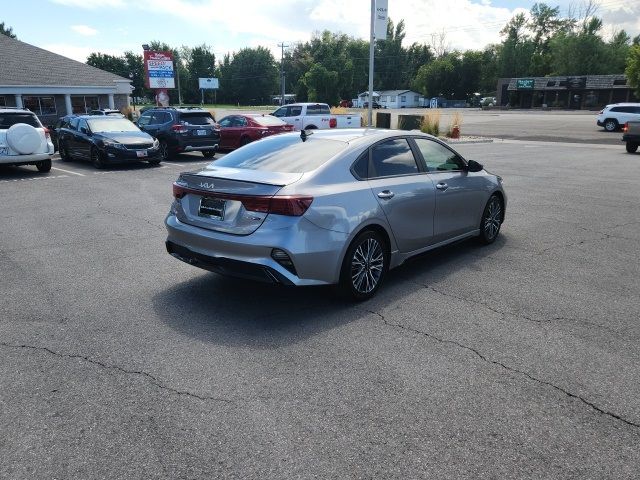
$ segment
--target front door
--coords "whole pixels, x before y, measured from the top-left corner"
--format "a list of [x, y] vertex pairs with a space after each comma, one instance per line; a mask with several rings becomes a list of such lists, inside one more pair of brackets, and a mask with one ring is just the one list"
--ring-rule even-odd
[[421, 249], [432, 243], [434, 228], [433, 220], [435, 205], [435, 187], [429, 176], [418, 165], [408, 142], [405, 138], [397, 138], [377, 144], [371, 149], [368, 173], [370, 187], [386, 217], [400, 251], [406, 253]]

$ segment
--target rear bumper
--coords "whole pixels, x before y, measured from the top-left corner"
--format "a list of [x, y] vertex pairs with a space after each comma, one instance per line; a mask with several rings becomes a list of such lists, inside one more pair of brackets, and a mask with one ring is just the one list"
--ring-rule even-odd
[[29, 164], [45, 160], [51, 159], [50, 153], [43, 153], [41, 154], [20, 155], [0, 156], [0, 164], [7, 165], [12, 165]]
[[181, 151], [187, 152], [196, 151], [209, 151], [213, 150], [213, 151], [217, 150], [218, 146], [218, 142], [214, 144], [200, 145], [184, 145], [180, 147]]
[[640, 135], [630, 134], [623, 134], [622, 139], [623, 142], [639, 142], [640, 144]]
[[[323, 285], [337, 283], [345, 243], [348, 238], [347, 234], [328, 230], [318, 227], [303, 217], [282, 217], [278, 220], [273, 218], [270, 226], [270, 217], [281, 217], [276, 215], [269, 215], [262, 226], [250, 235], [235, 235], [217, 232], [182, 223], [173, 214], [169, 214], [164, 222], [168, 231], [167, 245], [172, 255], [195, 266], [218, 273], [261, 281], [299, 286], [308, 285]], [[274, 248], [281, 249], [288, 254], [295, 267], [295, 274], [283, 267], [270, 256]]]

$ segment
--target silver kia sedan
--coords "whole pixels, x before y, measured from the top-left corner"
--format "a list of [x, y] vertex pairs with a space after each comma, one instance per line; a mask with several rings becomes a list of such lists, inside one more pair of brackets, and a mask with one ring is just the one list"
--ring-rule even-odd
[[182, 173], [173, 185], [174, 201], [165, 222], [168, 230], [167, 250], [174, 257], [195, 266], [218, 273], [254, 280], [296, 286], [336, 284], [347, 295], [357, 300], [366, 300], [376, 293], [389, 269], [401, 265], [408, 257], [469, 237], [476, 237], [485, 244], [494, 243], [504, 219], [506, 200], [501, 177], [489, 173], [476, 161], [466, 160], [448, 145], [434, 137], [416, 132], [369, 129], [344, 129], [290, 133], [266, 138], [243, 147], [215, 161], [200, 171]]

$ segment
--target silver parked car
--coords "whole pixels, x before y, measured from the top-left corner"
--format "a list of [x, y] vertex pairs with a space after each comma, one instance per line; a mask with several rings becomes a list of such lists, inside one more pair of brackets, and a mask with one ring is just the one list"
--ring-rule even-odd
[[201, 171], [182, 173], [173, 186], [174, 201], [165, 222], [168, 230], [167, 249], [171, 255], [192, 265], [222, 274], [288, 285], [315, 285], [338, 284], [345, 293], [358, 300], [370, 298], [379, 288], [388, 270], [401, 264], [409, 257], [464, 238], [476, 236], [485, 243], [493, 243], [504, 219], [506, 198], [500, 177], [486, 172], [479, 163], [464, 158], [438, 139], [418, 132], [366, 129], [348, 129], [282, 134], [251, 143], [212, 163]]

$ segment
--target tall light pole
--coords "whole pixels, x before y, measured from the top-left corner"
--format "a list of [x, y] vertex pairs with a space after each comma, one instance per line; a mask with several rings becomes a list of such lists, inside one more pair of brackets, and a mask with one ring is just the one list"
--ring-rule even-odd
[[375, 40], [374, 32], [375, 26], [375, 16], [376, 10], [375, 6], [376, 4], [375, 0], [371, 0], [371, 10], [370, 29], [369, 74], [369, 83], [368, 106], [368, 126], [372, 128], [373, 122], [372, 123], [373, 96], [373, 86], [374, 64]]
[[284, 63], [283, 64], [284, 56], [284, 48], [290, 47], [283, 42], [277, 45], [282, 48], [281, 49], [281, 67], [280, 71], [281, 85], [281, 100], [280, 104], [282, 107], [285, 103], [285, 84]]
[[179, 100], [179, 105], [182, 105], [182, 99], [180, 83], [180, 75], [179, 56], [177, 50], [176, 50], [175, 54], [176, 72], [177, 80], [177, 84]]

